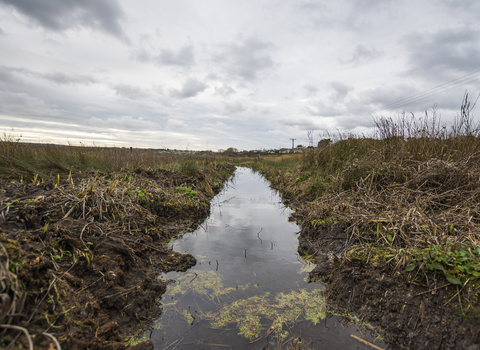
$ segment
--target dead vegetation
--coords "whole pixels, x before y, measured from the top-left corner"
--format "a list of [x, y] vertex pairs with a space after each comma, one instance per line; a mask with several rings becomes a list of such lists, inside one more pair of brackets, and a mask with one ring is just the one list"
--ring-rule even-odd
[[[170, 162], [157, 163], [155, 167], [126, 169], [107, 173], [69, 170], [53, 176], [17, 172], [16, 180], [0, 180], [0, 297], [2, 301], [0, 319], [0, 345], [6, 348], [31, 348], [32, 338], [36, 348], [101, 349], [123, 349], [127, 347], [125, 336], [149, 325], [160, 312], [159, 298], [166, 290], [165, 282], [156, 279], [160, 271], [183, 270], [195, 264], [195, 258], [172, 251], [167, 244], [170, 239], [184, 231], [193, 229], [209, 212], [209, 201], [233, 172], [233, 167], [210, 160], [188, 158], [182, 159], [178, 156]], [[136, 349], [152, 347], [150, 342], [137, 345]], [[4, 149], [12, 145], [3, 142]], [[79, 150], [65, 149], [74, 153]]]
[[[408, 276], [401, 288], [416, 284], [421, 287], [422, 298], [434, 298], [440, 287], [448, 290], [442, 308], [448, 305], [454, 308], [442, 316], [466, 319], [479, 319], [480, 267], [480, 140], [480, 126], [475, 123], [471, 112], [475, 104], [470, 104], [466, 93], [459, 114], [452, 125], [443, 125], [437, 117], [435, 109], [421, 118], [404, 115], [397, 118], [377, 118], [375, 137], [339, 135], [336, 140], [324, 140], [316, 149], [298, 157], [296, 163], [290, 159], [271, 161], [267, 159], [250, 163], [252, 167], [261, 171], [297, 209], [296, 217], [302, 224], [301, 250], [316, 255], [318, 260], [331, 265], [330, 269], [317, 269], [311, 276], [327, 276], [344, 268], [375, 266], [378, 273], [394, 276]], [[422, 336], [421, 329], [411, 327], [409, 339], [398, 342], [414, 347], [419, 345], [412, 340]], [[345, 274], [337, 283], [344, 287], [350, 285]], [[437, 329], [440, 341], [446, 335]], [[472, 344], [480, 341], [466, 336]], [[351, 293], [347, 304], [353, 302]], [[370, 270], [366, 275], [375, 276]]]

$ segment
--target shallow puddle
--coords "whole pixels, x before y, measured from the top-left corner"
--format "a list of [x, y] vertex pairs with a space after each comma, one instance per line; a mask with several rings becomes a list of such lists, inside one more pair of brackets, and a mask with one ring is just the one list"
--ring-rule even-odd
[[[175, 250], [192, 254], [197, 258], [197, 265], [183, 273], [169, 273], [161, 277], [177, 281], [169, 285], [167, 293], [162, 298], [164, 312], [145, 337], [152, 339], [156, 349], [287, 349], [300, 337], [306, 349], [373, 349], [370, 345], [364, 344], [355, 337], [362, 338], [384, 349], [386, 345], [355, 325], [342, 325], [342, 319], [335, 316], [327, 316], [323, 293], [323, 284], [306, 282], [308, 272], [313, 266], [299, 256], [297, 250], [299, 226], [287, 221], [291, 211], [282, 204], [280, 198], [263, 177], [247, 168], [238, 168], [233, 181], [227, 185], [226, 189], [212, 200], [210, 217], [194, 232], [188, 233], [173, 243]], [[296, 350], [301, 348], [297, 340]]]

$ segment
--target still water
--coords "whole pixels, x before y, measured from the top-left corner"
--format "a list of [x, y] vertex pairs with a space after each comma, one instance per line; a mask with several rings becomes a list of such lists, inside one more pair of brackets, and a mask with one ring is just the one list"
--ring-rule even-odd
[[297, 251], [299, 226], [287, 220], [292, 211], [283, 205], [279, 196], [260, 175], [247, 168], [237, 168], [234, 178], [211, 202], [211, 214], [196, 231], [187, 234], [173, 243], [175, 250], [189, 253], [197, 258], [197, 265], [186, 272], [164, 274], [162, 278], [175, 280], [162, 298], [164, 312], [146, 336], [153, 340], [156, 349], [287, 349], [300, 337], [307, 349], [373, 349], [354, 338], [351, 334], [369, 341], [382, 348], [387, 348], [384, 344], [356, 326], [343, 324], [341, 318], [327, 315], [323, 292], [324, 286], [319, 283], [307, 283], [307, 274], [314, 266], [301, 258]]

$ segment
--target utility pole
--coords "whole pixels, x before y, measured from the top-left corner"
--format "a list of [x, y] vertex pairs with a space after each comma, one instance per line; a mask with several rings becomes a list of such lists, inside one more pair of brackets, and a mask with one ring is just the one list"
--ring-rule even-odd
[[297, 140], [293, 138], [289, 140], [293, 141], [292, 142], [292, 153], [294, 153], [294, 141]]

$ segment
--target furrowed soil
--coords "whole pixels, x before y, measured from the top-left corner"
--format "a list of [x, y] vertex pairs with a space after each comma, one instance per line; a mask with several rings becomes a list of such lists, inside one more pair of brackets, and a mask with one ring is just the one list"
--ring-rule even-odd
[[[396, 260], [374, 253], [379, 251], [379, 245], [375, 243], [364, 245], [373, 248], [361, 260], [351, 253], [353, 248], [359, 247], [358, 241], [362, 236], [362, 232], [348, 233], [351, 223], [333, 219], [339, 212], [351, 210], [350, 217], [360, 217], [365, 214], [354, 206], [354, 202], [342, 201], [341, 195], [332, 195], [333, 201], [328, 203], [328, 196], [317, 198], [309, 196], [295, 188], [293, 183], [299, 174], [289, 178], [289, 174], [263, 167], [261, 172], [282, 195], [287, 205], [295, 210], [293, 217], [302, 228], [299, 240], [299, 252], [310, 255], [315, 259], [317, 266], [309, 275], [311, 280], [321, 281], [326, 284], [326, 297], [333, 313], [342, 315], [357, 323], [366, 324], [391, 343], [394, 348], [409, 349], [480, 349], [480, 303], [478, 285], [473, 287], [451, 284], [441, 273], [424, 270], [404, 271], [409, 261]], [[379, 201], [378, 205], [386, 213], [389, 209]], [[476, 209], [475, 203], [471, 205], [472, 214]], [[351, 194], [345, 192], [344, 197], [352, 198]], [[473, 198], [470, 194], [465, 194], [465, 198]], [[419, 195], [417, 203], [423, 199]], [[364, 234], [367, 243], [369, 238]]]
[[174, 237], [188, 230], [192, 230], [209, 214], [211, 198], [223, 188], [223, 184], [233, 174], [234, 166], [217, 164], [190, 176], [165, 170], [152, 171], [139, 169], [135, 171], [110, 174], [91, 173], [77, 174], [27, 182], [0, 180], [0, 347], [28, 348], [28, 340], [20, 327], [29, 331], [36, 349], [55, 349], [55, 337], [63, 349], [151, 349], [154, 345], [148, 341], [133, 345], [128, 344], [128, 338], [148, 327], [161, 312], [160, 297], [166, 290], [166, 282], [157, 278], [160, 272], [185, 270], [197, 263], [193, 256], [172, 251], [166, 244]]

